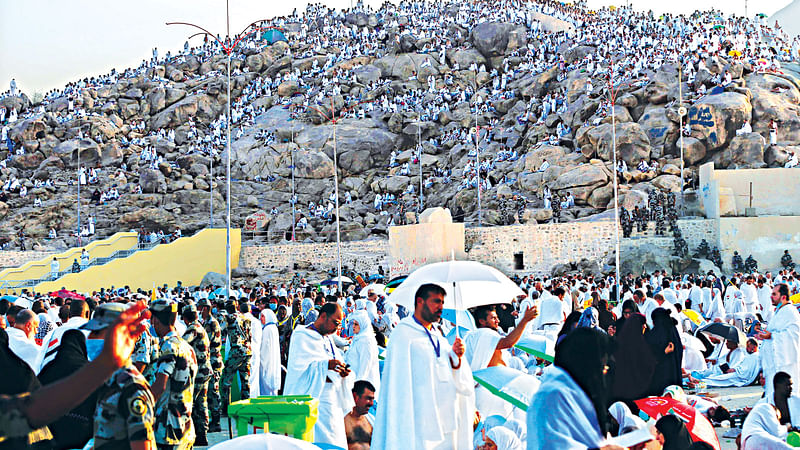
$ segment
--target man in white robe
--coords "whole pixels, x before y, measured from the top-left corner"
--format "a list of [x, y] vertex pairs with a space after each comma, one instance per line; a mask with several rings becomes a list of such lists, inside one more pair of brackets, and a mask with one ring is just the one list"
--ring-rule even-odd
[[790, 420], [794, 422], [790, 412], [791, 406], [792, 378], [784, 372], [778, 372], [773, 376], [774, 382], [772, 390], [774, 394], [761, 399], [753, 408], [746, 418], [742, 427], [741, 440], [743, 450], [760, 450], [787, 449], [794, 448], [786, 443], [788, 430], [786, 425], [781, 424], [781, 418], [785, 419], [788, 413]]
[[[260, 369], [261, 357], [262, 323], [248, 310], [243, 313], [245, 319], [249, 320], [251, 324], [251, 349], [252, 353], [251, 360], [251, 365], [249, 377], [250, 393], [250, 398], [255, 398], [261, 395], [260, 386]], [[243, 300], [242, 305], [247, 305]]]
[[756, 340], [751, 338], [747, 344], [747, 354], [737, 365], [731, 365], [729, 369], [724, 373], [716, 373], [703, 378], [702, 379], [709, 387], [740, 387], [747, 386], [753, 383], [761, 370], [761, 361], [758, 352], [758, 345]]
[[[516, 327], [506, 336], [502, 336], [499, 332], [499, 319], [494, 307], [483, 306], [476, 309], [474, 313], [478, 328], [468, 333], [464, 339], [466, 348], [465, 355], [471, 369], [475, 371], [494, 366], [508, 366], [504, 358], [511, 357], [502, 351], [511, 348], [520, 340], [526, 327], [537, 315], [536, 306], [527, 308]], [[482, 417], [497, 415], [507, 416], [513, 409], [512, 405], [489, 391], [483, 386], [477, 385], [475, 389], [476, 406]]]
[[277, 395], [281, 385], [281, 362], [280, 353], [279, 332], [277, 326], [278, 321], [274, 312], [270, 308], [266, 308], [261, 311], [260, 316], [262, 326], [260, 356], [259, 368], [260, 370], [259, 389], [261, 395], [272, 396]]
[[544, 291], [541, 298], [540, 305], [540, 314], [535, 323], [535, 328], [539, 330], [543, 330], [547, 333], [557, 334], [561, 328], [566, 317], [562, 300], [546, 291]]
[[34, 340], [34, 336], [39, 326], [39, 320], [37, 315], [30, 310], [25, 309], [18, 312], [15, 317], [15, 322], [14, 326], [6, 329], [9, 342], [9, 349], [23, 361], [28, 364], [34, 373], [38, 374], [40, 368], [42, 352], [41, 347], [36, 344]]
[[719, 375], [727, 372], [741, 363], [747, 355], [748, 352], [743, 348], [742, 349], [736, 341], [726, 340], [725, 345], [728, 354], [722, 355], [716, 359], [714, 363], [707, 368], [709, 369], [697, 373], [698, 376], [703, 378], [714, 375]]
[[[789, 290], [787, 284], [778, 284], [773, 288], [771, 299], [775, 309], [772, 319], [768, 324], [766, 330], [760, 333], [756, 337], [762, 340], [761, 360], [765, 381], [766, 398], [770, 398], [773, 394], [773, 377], [778, 372], [785, 372], [795, 379], [800, 379], [800, 314], [789, 299]], [[793, 395], [798, 396], [796, 385], [793, 389]]]
[[764, 277], [760, 275], [757, 285], [757, 294], [760, 312], [763, 319], [768, 322], [771, 319], [774, 307], [771, 302], [771, 295], [772, 289], [770, 285]]
[[389, 450], [401, 449], [406, 450], [463, 449], [472, 447], [473, 431], [472, 427], [475, 409], [472, 373], [468, 363], [463, 357], [465, 349], [462, 341], [457, 338], [451, 347], [446, 339], [432, 328], [432, 323], [440, 319], [444, 303], [445, 290], [434, 284], [424, 284], [415, 292], [415, 310], [413, 315], [400, 321], [394, 331], [387, 348], [376, 419], [373, 430], [371, 446], [376, 449]]
[[350, 371], [346, 366], [340, 353], [331, 337], [340, 328], [343, 316], [341, 308], [337, 303], [326, 303], [320, 310], [318, 318], [309, 326], [299, 326], [293, 331], [289, 349], [284, 395], [309, 395], [319, 400], [318, 418], [314, 430], [314, 441], [347, 448], [344, 415], [354, 406], [348, 378]]

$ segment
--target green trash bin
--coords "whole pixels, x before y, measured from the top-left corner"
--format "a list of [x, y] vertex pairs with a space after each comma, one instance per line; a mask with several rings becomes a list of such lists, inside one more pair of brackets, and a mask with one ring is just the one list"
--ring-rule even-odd
[[310, 396], [301, 395], [299, 396], [264, 396], [235, 402], [228, 405], [228, 416], [236, 421], [237, 436], [242, 436], [248, 434], [248, 425], [257, 428], [262, 428], [265, 433], [276, 433], [286, 435], [309, 442], [313, 442], [314, 436], [313, 430], [318, 417], [318, 409], [319, 401]]

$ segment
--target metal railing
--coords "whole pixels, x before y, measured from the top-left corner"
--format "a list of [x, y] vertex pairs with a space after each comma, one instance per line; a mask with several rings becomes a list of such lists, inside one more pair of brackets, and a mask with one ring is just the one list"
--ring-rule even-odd
[[[137, 245], [129, 249], [118, 250], [106, 257], [101, 257], [90, 259], [88, 264], [85, 265], [81, 264], [81, 272], [91, 267], [103, 265], [113, 260], [128, 257], [137, 252], [143, 250], [150, 250], [161, 244], [161, 242], [138, 242]], [[66, 270], [60, 271], [56, 273], [48, 272], [46, 276], [36, 279], [12, 280], [0, 280], [0, 289], [17, 289], [33, 287], [43, 282], [54, 281], [64, 276], [74, 272], [71, 266]], [[130, 236], [121, 236], [111, 241], [97, 245], [109, 245], [121, 238]], [[46, 263], [40, 263], [28, 267], [39, 266], [46, 266]], [[8, 273], [15, 273], [22, 272], [25, 270], [17, 270]]]

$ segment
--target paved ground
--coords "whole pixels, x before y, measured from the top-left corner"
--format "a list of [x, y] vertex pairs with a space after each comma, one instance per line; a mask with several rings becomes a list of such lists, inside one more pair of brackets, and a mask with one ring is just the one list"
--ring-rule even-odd
[[[763, 390], [760, 386], [751, 386], [742, 388], [709, 388], [708, 392], [720, 394], [715, 399], [721, 404], [730, 410], [742, 408], [748, 406], [752, 406], [758, 401], [762, 394]], [[229, 439], [228, 428], [228, 418], [223, 418], [221, 423], [223, 430], [222, 432], [212, 433], [207, 437], [211, 446]], [[721, 437], [729, 429], [717, 428], [716, 431], [723, 449], [728, 450], [736, 450], [735, 440]], [[208, 447], [194, 447], [198, 449], [205, 449]]]

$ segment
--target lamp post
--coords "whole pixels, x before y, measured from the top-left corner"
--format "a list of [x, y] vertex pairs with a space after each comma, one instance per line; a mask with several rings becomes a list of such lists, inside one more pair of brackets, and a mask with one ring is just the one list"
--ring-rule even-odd
[[477, 183], [477, 196], [478, 218], [478, 227], [482, 227], [482, 218], [481, 195], [481, 185], [480, 162], [479, 143], [480, 137], [479, 133], [478, 116], [479, 107], [478, 103], [483, 101], [476, 91], [475, 112], [475, 141], [476, 161]]
[[612, 178], [614, 195], [615, 239], [615, 267], [616, 299], [618, 305], [620, 301], [620, 291], [621, 287], [620, 272], [620, 264], [619, 207], [618, 178], [616, 138], [615, 102], [622, 84], [621, 82], [615, 86], [614, 79], [614, 72], [613, 59], [609, 66], [609, 76], [608, 81], [609, 87], [608, 92], [610, 104], [612, 120], [612, 165], [613, 163]]
[[336, 132], [338, 122], [342, 115], [361, 104], [372, 102], [370, 101], [362, 101], [342, 110], [337, 116], [333, 98], [331, 97], [330, 114], [327, 114], [320, 109], [312, 106], [307, 106], [307, 108], [314, 110], [322, 117], [324, 121], [330, 121], [333, 126], [332, 137], [333, 135], [333, 148], [334, 180], [335, 211], [336, 233], [337, 267], [338, 288], [340, 294], [343, 292], [342, 287], [342, 272], [341, 249], [340, 227], [339, 206], [338, 177], [338, 158]]
[[[231, 113], [231, 55], [233, 51], [243, 40], [251, 35], [275, 27], [254, 27], [255, 24], [261, 22], [261, 20], [252, 23], [243, 29], [236, 39], [231, 42], [230, 29], [229, 0], [226, 0], [226, 35], [225, 42], [221, 41], [209, 31], [198, 25], [186, 22], [167, 22], [166, 25], [184, 25], [196, 28], [202, 31], [191, 36], [204, 35], [210, 36], [221, 46], [227, 57], [227, 96], [226, 101], [227, 105], [226, 128], [226, 223], [226, 291], [229, 296], [231, 285], [231, 240], [230, 236], [231, 226], [231, 179], [230, 175], [231, 165], [231, 138], [230, 129], [232, 120]], [[210, 184], [211, 198], [211, 220], [213, 223], [213, 177]]]

